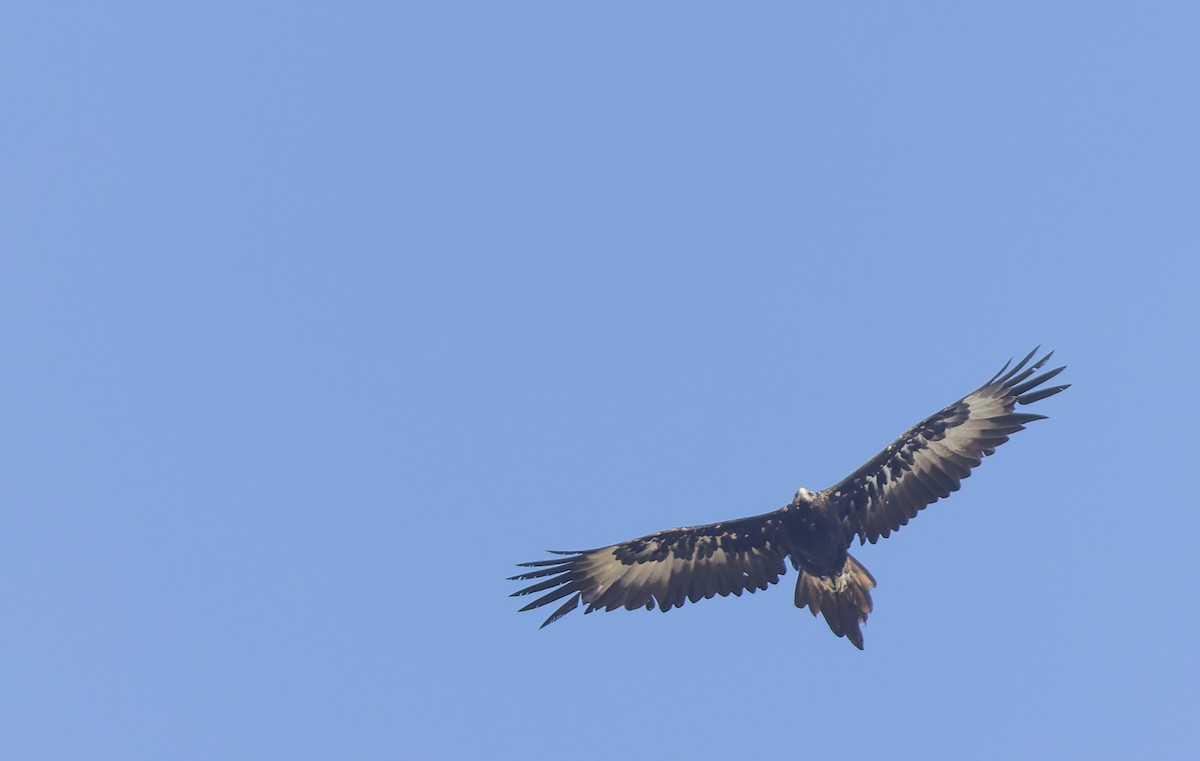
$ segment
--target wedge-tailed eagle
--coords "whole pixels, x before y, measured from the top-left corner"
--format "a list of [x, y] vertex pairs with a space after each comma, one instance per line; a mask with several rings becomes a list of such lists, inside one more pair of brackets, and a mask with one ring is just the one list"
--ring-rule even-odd
[[955, 491], [981, 460], [1026, 424], [1046, 416], [1014, 411], [1018, 405], [1028, 405], [1063, 391], [1068, 385], [1043, 386], [1065, 368], [1060, 367], [1032, 377], [1048, 361], [1053, 352], [1030, 364], [1037, 348], [1009, 370], [1011, 361], [977, 390], [912, 427], [879, 454], [838, 483], [817, 493], [801, 487], [789, 504], [771, 513], [701, 526], [676, 528], [589, 551], [550, 551], [561, 557], [519, 564], [532, 569], [510, 579], [535, 582], [514, 593], [513, 597], [546, 592], [520, 610], [526, 611], [569, 598], [544, 621], [543, 628], [584, 603], [586, 611], [659, 607], [664, 612], [683, 603], [768, 588], [786, 572], [785, 559], [799, 572], [794, 598], [796, 606], [823, 614], [833, 633], [863, 649], [861, 626], [872, 610], [871, 590], [876, 580], [848, 551], [856, 534], [861, 544], [878, 542], [909, 522], [922, 509]]

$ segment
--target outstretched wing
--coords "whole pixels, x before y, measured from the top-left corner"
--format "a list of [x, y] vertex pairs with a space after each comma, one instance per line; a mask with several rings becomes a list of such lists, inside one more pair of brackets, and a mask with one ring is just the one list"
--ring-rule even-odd
[[1060, 367], [1031, 378], [1049, 359], [1052, 352], [1028, 366], [1037, 348], [1010, 370], [1007, 364], [978, 390], [917, 424], [880, 453], [841, 482], [823, 492], [841, 516], [848, 535], [857, 532], [861, 543], [874, 543], [904, 525], [926, 506], [956, 491], [975, 466], [1026, 424], [1046, 416], [1014, 412], [1016, 405], [1027, 405], [1066, 390], [1068, 385], [1040, 387], [1066, 368]]
[[570, 597], [543, 622], [543, 627], [573, 610], [582, 601], [586, 611], [659, 607], [663, 612], [691, 601], [767, 588], [786, 572], [785, 553], [777, 544], [778, 512], [758, 516], [702, 526], [672, 529], [602, 548], [576, 552], [554, 552], [564, 557], [520, 564], [535, 569], [509, 578], [524, 581], [542, 579], [512, 594], [518, 596], [548, 592], [520, 609], [526, 611]]

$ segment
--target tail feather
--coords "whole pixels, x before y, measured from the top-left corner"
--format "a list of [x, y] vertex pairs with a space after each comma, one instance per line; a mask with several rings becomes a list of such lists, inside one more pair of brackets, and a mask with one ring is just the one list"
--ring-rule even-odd
[[821, 612], [832, 631], [839, 637], [847, 636], [858, 649], [863, 649], [863, 639], [860, 624], [865, 622], [872, 609], [872, 602], [869, 590], [876, 586], [874, 579], [868, 571], [851, 556], [847, 556], [843, 570], [835, 577], [814, 576], [801, 569], [795, 592], [795, 603], [798, 608], [809, 607], [814, 616]]

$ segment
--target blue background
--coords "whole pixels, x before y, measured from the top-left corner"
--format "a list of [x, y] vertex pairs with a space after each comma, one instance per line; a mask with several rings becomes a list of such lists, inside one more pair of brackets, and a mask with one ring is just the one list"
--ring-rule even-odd
[[[14, 759], [533, 758], [784, 756], [810, 758], [1191, 758], [1199, 698], [1195, 572], [1200, 162], [1200, 7], [1193, 3], [706, 3], [8, 3], [0, 16], [0, 756]], [[956, 493], [887, 541], [855, 551], [880, 582], [862, 653], [791, 604], [792, 572], [768, 592], [656, 613], [575, 614], [545, 630], [511, 598], [513, 563], [669, 528], [761, 513], [840, 479], [919, 419], [965, 394], [1035, 343], [1057, 349], [1072, 389], [1035, 407], [1050, 416], [1003, 447]]]

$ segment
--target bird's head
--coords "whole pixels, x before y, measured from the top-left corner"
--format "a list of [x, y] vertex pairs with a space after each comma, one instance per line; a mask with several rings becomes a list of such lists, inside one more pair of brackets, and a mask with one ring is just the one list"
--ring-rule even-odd
[[806, 488], [802, 487], [796, 491], [793, 501], [794, 504], [810, 504], [815, 501], [816, 495]]

